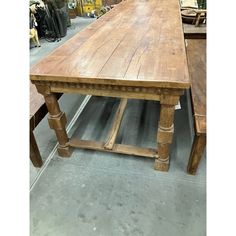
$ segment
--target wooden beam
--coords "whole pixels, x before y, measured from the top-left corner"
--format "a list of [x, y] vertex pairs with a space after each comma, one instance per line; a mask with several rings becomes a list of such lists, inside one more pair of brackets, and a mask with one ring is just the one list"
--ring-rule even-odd
[[93, 150], [110, 152], [123, 154], [139, 156], [141, 157], [156, 158], [157, 156], [157, 150], [150, 148], [142, 148], [134, 146], [121, 144], [114, 144], [113, 148], [112, 150], [106, 149], [104, 147], [105, 142], [101, 142], [86, 140], [81, 140], [74, 138], [72, 138], [69, 142], [70, 147], [80, 148], [89, 149]]
[[113, 147], [115, 143], [116, 138], [120, 127], [123, 116], [127, 103], [127, 99], [122, 98], [120, 101], [119, 107], [118, 108], [114, 119], [113, 124], [109, 132], [108, 138], [104, 146], [105, 149], [107, 149], [111, 150]]

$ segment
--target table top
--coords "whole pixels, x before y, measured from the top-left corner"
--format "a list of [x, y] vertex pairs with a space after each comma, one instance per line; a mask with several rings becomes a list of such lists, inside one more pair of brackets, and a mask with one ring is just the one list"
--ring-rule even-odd
[[151, 0], [147, 1], [141, 0], [127, 0], [122, 2], [58, 48], [30, 69], [30, 80], [48, 81], [77, 82], [103, 84], [114, 84], [135, 86], [137, 85], [170, 88], [178, 88], [182, 89], [189, 88], [190, 84], [188, 72], [181, 17], [180, 13], [179, 0]]

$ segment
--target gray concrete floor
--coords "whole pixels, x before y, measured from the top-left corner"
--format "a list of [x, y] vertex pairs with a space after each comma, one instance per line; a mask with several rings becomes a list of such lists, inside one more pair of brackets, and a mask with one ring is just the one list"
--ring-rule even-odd
[[[52, 151], [57, 142], [53, 131], [48, 128], [46, 116], [34, 131], [45, 165], [42, 169], [34, 168], [31, 164], [30, 195], [30, 236], [88, 236], [92, 235], [111, 236], [129, 235], [168, 236], [206, 236], [206, 162], [204, 157], [201, 163], [196, 176], [187, 175], [186, 169], [192, 141], [192, 128], [189, 121], [188, 97], [185, 95], [181, 97], [181, 110], [176, 110], [175, 119], [175, 130], [174, 139], [171, 149], [171, 157], [170, 168], [168, 173], [153, 170], [154, 161], [150, 159], [124, 155], [75, 149], [71, 158], [61, 158]], [[129, 100], [118, 136], [117, 142], [156, 148], [156, 132], [158, 121], [159, 103], [153, 101]], [[69, 131], [69, 136], [73, 134], [84, 139], [104, 140], [111, 124], [119, 99], [93, 96]], [[75, 94], [65, 94], [59, 100], [62, 110], [66, 112], [69, 124], [86, 97]], [[59, 44], [58, 43], [50, 44], [45, 42], [40, 49], [36, 48], [30, 50], [30, 60], [32, 65]], [[72, 28], [74, 20], [74, 33], [90, 22], [92, 19], [77, 18], [72, 21]], [[73, 35], [68, 28], [68, 37]]]

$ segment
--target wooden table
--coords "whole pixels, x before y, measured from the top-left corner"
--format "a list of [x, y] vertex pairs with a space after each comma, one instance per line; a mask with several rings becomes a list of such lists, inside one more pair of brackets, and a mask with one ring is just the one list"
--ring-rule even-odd
[[[54, 129], [59, 143], [58, 154], [63, 157], [69, 157], [74, 147], [92, 149], [155, 158], [155, 169], [167, 172], [169, 165], [169, 147], [172, 141], [174, 130], [174, 118], [175, 106], [178, 102], [179, 98], [190, 85], [187, 66], [183, 32], [178, 0], [151, 0], [147, 1], [141, 0], [128, 0], [122, 2], [114, 8], [80, 32], [30, 69], [30, 80], [36, 85], [38, 92], [44, 96], [49, 113], [48, 119], [50, 128]], [[65, 113], [60, 110], [55, 94], [60, 92], [87, 94], [101, 96], [120, 97], [121, 101], [116, 117], [106, 142], [87, 141], [68, 137], [65, 127], [66, 121]], [[161, 101], [160, 119], [157, 134], [157, 150], [115, 143], [116, 136], [118, 132], [127, 100], [132, 98]]]

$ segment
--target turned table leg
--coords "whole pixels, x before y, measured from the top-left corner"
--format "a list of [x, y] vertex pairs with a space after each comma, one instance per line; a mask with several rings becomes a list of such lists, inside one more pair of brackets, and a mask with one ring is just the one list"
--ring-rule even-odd
[[49, 86], [35, 83], [38, 92], [44, 96], [45, 102], [49, 113], [48, 120], [50, 128], [54, 130], [56, 134], [57, 138], [59, 144], [57, 149], [59, 156], [66, 157], [70, 157], [72, 153], [72, 149], [69, 144], [69, 138], [68, 138], [65, 126], [67, 121], [66, 118], [65, 113], [61, 111], [58, 103], [56, 93], [52, 93]]
[[66, 118], [65, 113], [61, 111], [55, 94], [51, 93], [47, 94], [44, 94], [45, 102], [49, 113], [48, 120], [49, 125], [52, 130], [53, 128], [56, 134], [59, 145], [57, 151], [58, 149], [58, 154], [63, 157], [67, 157], [71, 156], [72, 151], [69, 145], [69, 138], [68, 138], [65, 126], [67, 121]]
[[195, 135], [194, 140], [192, 146], [191, 152], [188, 164], [187, 171], [190, 174], [195, 175], [199, 165], [201, 159], [203, 155], [204, 149], [205, 151], [206, 141], [206, 135], [204, 134], [202, 135]]
[[158, 127], [157, 140], [157, 148], [158, 154], [155, 160], [155, 163], [154, 168], [157, 170], [164, 171], [168, 171], [169, 167], [169, 147], [172, 142], [173, 135], [174, 131], [174, 126], [173, 122], [174, 120], [175, 106], [178, 102], [179, 98], [179, 96], [163, 96], [160, 101], [161, 106], [160, 115], [160, 119]]

